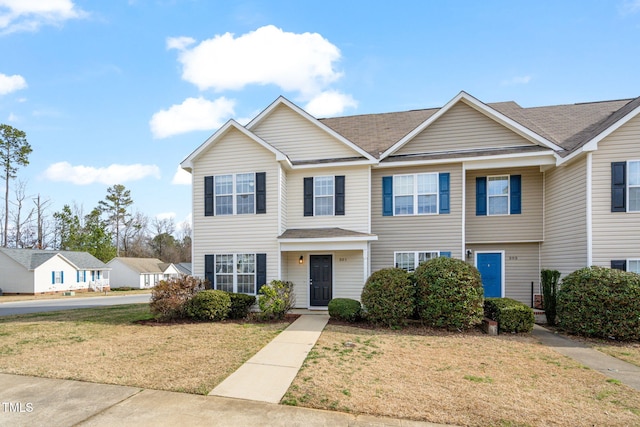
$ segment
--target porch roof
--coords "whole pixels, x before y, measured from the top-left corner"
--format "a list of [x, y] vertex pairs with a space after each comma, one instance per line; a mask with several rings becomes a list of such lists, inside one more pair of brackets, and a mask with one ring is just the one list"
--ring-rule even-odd
[[280, 242], [324, 241], [366, 241], [377, 240], [377, 235], [339, 228], [310, 228], [306, 229], [289, 229], [277, 238]]

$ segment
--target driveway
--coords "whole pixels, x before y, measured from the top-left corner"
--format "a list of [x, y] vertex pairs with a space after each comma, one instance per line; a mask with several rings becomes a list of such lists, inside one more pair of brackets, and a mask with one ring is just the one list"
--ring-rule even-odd
[[136, 295], [113, 296], [78, 298], [43, 300], [31, 300], [1, 303], [0, 306], [0, 316], [64, 310], [126, 304], [149, 303], [152, 294], [138, 294]]

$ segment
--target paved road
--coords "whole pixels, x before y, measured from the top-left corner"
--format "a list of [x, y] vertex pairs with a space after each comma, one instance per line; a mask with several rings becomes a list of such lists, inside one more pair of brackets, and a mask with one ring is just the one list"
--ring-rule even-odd
[[64, 310], [114, 305], [142, 303], [148, 303], [152, 294], [136, 294], [138, 295], [114, 296], [77, 298], [42, 300], [32, 300], [12, 302], [0, 303], [0, 316], [30, 313]]

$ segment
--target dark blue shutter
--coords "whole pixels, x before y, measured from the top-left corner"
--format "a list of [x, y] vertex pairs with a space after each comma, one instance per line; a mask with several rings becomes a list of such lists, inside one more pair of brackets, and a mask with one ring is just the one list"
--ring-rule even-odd
[[450, 214], [450, 173], [439, 173], [439, 214]]
[[256, 187], [256, 214], [266, 214], [266, 175], [265, 171], [260, 173], [256, 173], [255, 177]]
[[626, 162], [611, 162], [611, 212], [626, 212]]
[[204, 192], [205, 216], [214, 216], [214, 180], [213, 176], [204, 176]]
[[626, 260], [611, 260], [611, 267], [612, 269], [616, 269], [624, 271], [626, 271]]
[[266, 284], [267, 276], [266, 254], [262, 253], [258, 253], [256, 256], [256, 290], [258, 294], [261, 288]]
[[304, 209], [304, 216], [313, 216], [313, 198], [314, 182], [313, 177], [305, 177], [303, 184]]
[[345, 176], [335, 176], [335, 215], [345, 215]]
[[521, 214], [521, 175], [510, 175], [510, 214]]
[[79, 282], [80, 282], [80, 272], [78, 269], [76, 272], [76, 281]]
[[209, 285], [211, 289], [215, 289], [215, 255], [205, 255], [205, 279], [209, 281], [211, 285]]
[[64, 273], [63, 271], [60, 272], [61, 274], [60, 273], [61, 277], [61, 284], [65, 283], [64, 282]]
[[393, 216], [393, 176], [386, 176], [382, 178], [383, 207], [383, 216]]
[[487, 181], [486, 177], [476, 177], [476, 215], [478, 216], [487, 215]]
[[55, 271], [52, 271], [52, 282], [50, 283], [55, 284]]
[[444, 257], [451, 258], [451, 252], [449, 251], [441, 251], [440, 254], [441, 257]]

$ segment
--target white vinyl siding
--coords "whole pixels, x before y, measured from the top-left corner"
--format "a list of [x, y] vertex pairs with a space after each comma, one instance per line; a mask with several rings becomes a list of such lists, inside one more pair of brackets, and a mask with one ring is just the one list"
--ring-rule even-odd
[[[466, 243], [511, 242], [543, 241], [543, 175], [538, 167], [524, 167], [522, 168], [479, 170], [468, 170], [466, 176]], [[509, 176], [514, 175], [521, 175], [521, 214], [515, 215], [490, 215], [480, 216], [476, 215], [476, 177]], [[451, 186], [452, 192], [455, 187]]]
[[490, 118], [470, 107], [463, 102], [459, 102], [451, 108], [422, 132], [406, 144], [395, 154], [399, 155], [406, 154], [429, 153], [451, 151], [453, 146], [457, 150], [466, 150], [501, 147], [508, 148], [520, 146], [531, 146], [532, 143]]
[[305, 161], [323, 159], [331, 159], [359, 157], [362, 155], [351, 148], [285, 105], [280, 105], [274, 109], [265, 120], [250, 130], [288, 156], [293, 161]]
[[[598, 149], [592, 152], [592, 174], [593, 178], [592, 197], [593, 212], [592, 216], [593, 256], [592, 261], [594, 265], [609, 267], [611, 260], [620, 259], [632, 259], [638, 256], [638, 242], [640, 242], [640, 228], [638, 224], [640, 220], [640, 212], [631, 211], [631, 199], [627, 198], [628, 213], [611, 212], [611, 162], [636, 161], [640, 158], [640, 144], [638, 144], [638, 135], [640, 135], [640, 116], [636, 116], [625, 124], [598, 143]], [[626, 175], [629, 179], [629, 170]]]

